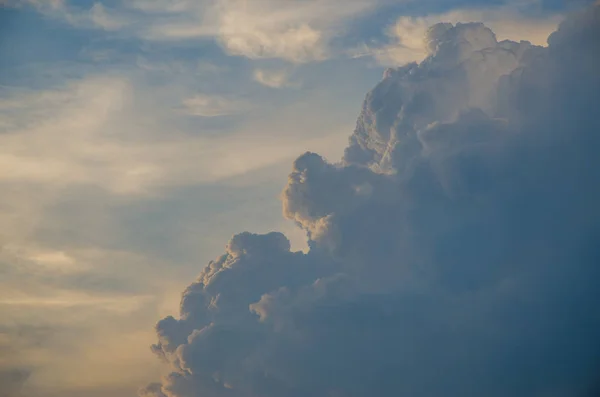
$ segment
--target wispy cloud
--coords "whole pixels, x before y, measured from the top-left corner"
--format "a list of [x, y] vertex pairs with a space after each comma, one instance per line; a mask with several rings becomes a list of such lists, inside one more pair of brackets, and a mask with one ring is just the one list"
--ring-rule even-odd
[[283, 69], [264, 69], [258, 68], [254, 70], [253, 75], [254, 80], [259, 83], [268, 87], [275, 88], [280, 88], [295, 85], [289, 81], [290, 76], [288, 71]]
[[111, 31], [119, 30], [133, 23], [133, 19], [115, 9], [105, 7], [102, 2], [94, 2], [88, 7], [78, 7], [76, 3], [73, 5], [64, 0], [20, 0], [12, 1], [8, 0], [8, 5], [15, 6], [29, 5], [34, 7], [39, 11], [50, 16], [58, 19], [62, 19], [74, 26], [81, 28], [96, 28]]
[[331, 57], [335, 51], [331, 46], [331, 40], [343, 30], [346, 23], [362, 13], [375, 7], [381, 0], [310, 0], [299, 2], [291, 2], [272, 0], [253, 0], [179, 1], [157, 0], [145, 2], [135, 0], [125, 3], [125, 7], [110, 8], [96, 2], [89, 8], [75, 6], [60, 0], [49, 3], [33, 0], [25, 0], [40, 11], [78, 27], [101, 29], [111, 31], [122, 30], [132, 35], [153, 41], [216, 40], [228, 54], [243, 56], [253, 59], [277, 58], [296, 63], [322, 60]]
[[61, 293], [56, 296], [48, 297], [24, 296], [14, 296], [0, 299], [0, 306], [34, 307], [41, 308], [51, 307], [66, 308], [92, 306], [106, 310], [115, 311], [121, 313], [128, 313], [139, 308], [143, 301], [149, 299], [149, 296], [135, 297], [125, 296], [99, 297], [89, 296], [89, 294], [71, 293]]
[[249, 108], [249, 104], [241, 100], [228, 99], [220, 96], [215, 96], [200, 94], [198, 94], [191, 97], [184, 99], [182, 103], [184, 112], [190, 115], [205, 117], [216, 117], [237, 114], [243, 112]]
[[[294, 62], [302, 62], [326, 59], [331, 55], [329, 45], [332, 38], [347, 21], [377, 4], [377, 0], [312, 0], [300, 2], [284, 2], [272, 0], [251, 1], [243, 0], [219, 0], [210, 5], [178, 2], [176, 8], [170, 3], [163, 4], [163, 10], [185, 10], [185, 15], [174, 22], [170, 19], [166, 21], [157, 20], [143, 35], [148, 38], [159, 40], [168, 40], [188, 38], [214, 37], [231, 55], [240, 55], [255, 59], [262, 58], [279, 58]], [[154, 3], [152, 8], [155, 12], [161, 8], [158, 3]], [[149, 9], [142, 5], [141, 9]]]
[[[0, 111], [6, 115], [9, 128], [0, 137], [0, 183], [14, 182], [40, 184], [63, 187], [75, 184], [99, 186], [117, 194], [143, 194], [155, 188], [209, 182], [241, 174], [276, 163], [296, 155], [298, 142], [284, 136], [274, 137], [248, 124], [246, 128], [254, 132], [233, 131], [215, 136], [192, 136], [183, 131], [173, 131], [168, 123], [173, 116], [170, 109], [156, 104], [145, 106], [141, 96], [151, 95], [146, 89], [132, 86], [126, 79], [116, 76], [90, 76], [57, 90], [49, 90], [44, 92], [16, 94], [0, 103]], [[250, 109], [246, 101], [213, 95], [198, 94], [182, 100], [184, 112], [192, 116], [211, 117], [235, 114]], [[309, 141], [314, 137], [305, 137]]]

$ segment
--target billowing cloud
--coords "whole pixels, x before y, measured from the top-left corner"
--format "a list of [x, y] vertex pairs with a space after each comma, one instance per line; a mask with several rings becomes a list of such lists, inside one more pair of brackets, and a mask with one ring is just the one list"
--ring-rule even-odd
[[390, 169], [393, 157], [398, 161], [408, 161], [407, 156], [394, 156], [392, 152], [396, 148], [407, 151], [419, 146], [416, 132], [423, 130], [432, 123], [453, 121], [462, 110], [475, 107], [493, 114], [497, 105], [497, 84], [500, 77], [520, 68], [529, 60], [544, 51], [542, 47], [534, 46], [528, 42], [497, 41], [495, 34], [482, 23], [457, 24], [439, 23], [429, 28], [423, 39], [430, 55], [422, 64], [410, 63], [398, 68], [387, 69], [384, 79], [367, 97], [350, 145], [346, 150], [346, 160], [351, 163], [370, 164], [383, 169]]
[[454, 24], [474, 21], [482, 22], [493, 31], [499, 40], [528, 41], [533, 44], [545, 46], [549, 35], [555, 30], [561, 19], [558, 15], [545, 15], [541, 17], [526, 17], [512, 7], [503, 7], [501, 8], [469, 9], [457, 10], [441, 14], [433, 14], [419, 17], [401, 16], [392, 26], [388, 27], [387, 32], [389, 43], [385, 45], [364, 45], [354, 50], [352, 56], [372, 56], [381, 64], [387, 66], [394, 66], [412, 62], [420, 62], [430, 54], [426, 39], [429, 27], [441, 22]]
[[144, 388], [140, 395], [156, 397], [271, 396], [283, 397], [318, 396], [505, 397], [588, 396], [600, 375], [600, 321], [598, 280], [599, 168], [597, 153], [600, 126], [595, 109], [600, 98], [599, 47], [600, 5], [568, 18], [550, 38], [548, 47], [498, 40], [491, 30], [480, 24], [438, 24], [428, 30], [429, 56], [422, 62], [387, 71], [382, 82], [369, 94], [342, 164], [329, 164], [316, 154], [308, 153], [296, 160], [283, 196], [284, 214], [303, 228], [310, 237], [310, 252], [291, 252], [288, 240], [278, 232], [265, 235], [239, 234], [229, 242], [226, 253], [210, 263], [184, 292], [178, 318], [166, 317], [156, 325], [158, 340], [152, 349], [170, 365], [171, 371], [160, 383]]

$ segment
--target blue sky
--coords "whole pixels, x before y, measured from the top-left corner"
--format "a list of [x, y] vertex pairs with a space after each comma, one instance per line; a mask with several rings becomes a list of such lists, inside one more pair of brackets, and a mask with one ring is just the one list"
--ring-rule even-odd
[[140, 385], [159, 377], [163, 370], [148, 349], [154, 338], [153, 325], [159, 317], [176, 312], [181, 291], [202, 269], [205, 263], [219, 255], [230, 236], [245, 229], [254, 232], [283, 231], [290, 239], [295, 250], [307, 249], [305, 233], [281, 216], [280, 194], [294, 159], [305, 151], [316, 151], [332, 162], [340, 161], [366, 93], [381, 80], [385, 68], [421, 60], [428, 54], [422, 42], [426, 27], [440, 21], [484, 21], [500, 38], [525, 39], [541, 46], [568, 10], [589, 3], [552, 0], [489, 1], [293, 0], [116, 0], [112, 1], [0, 0], [0, 147], [0, 244], [0, 352], [0, 371], [20, 368], [30, 374], [21, 391], [28, 396], [132, 396]]

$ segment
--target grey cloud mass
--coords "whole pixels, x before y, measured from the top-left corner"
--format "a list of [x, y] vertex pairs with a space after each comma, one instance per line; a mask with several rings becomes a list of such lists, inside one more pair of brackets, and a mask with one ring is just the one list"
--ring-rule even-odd
[[542, 48], [526, 42], [497, 41], [492, 31], [480, 24], [436, 24], [428, 32], [429, 56], [422, 62], [388, 70], [381, 82], [368, 96], [342, 163], [329, 164], [317, 154], [307, 153], [296, 160], [282, 196], [285, 217], [294, 220], [309, 236], [310, 252], [291, 252], [288, 240], [281, 234], [256, 235], [244, 232], [232, 238], [224, 255], [209, 264], [183, 294], [179, 318], [167, 317], [156, 324], [158, 342], [151, 348], [170, 365], [171, 374], [139, 392], [144, 397], [362, 397], [385, 396], [426, 397], [597, 397], [600, 374], [600, 318], [598, 281], [600, 274], [600, 166], [598, 158], [600, 122], [596, 111], [600, 98], [600, 4], [568, 17]]
[[0, 397], [17, 397], [21, 396], [20, 391], [23, 385], [28, 378], [30, 374], [29, 370], [19, 369], [10, 369], [4, 370], [0, 369]]

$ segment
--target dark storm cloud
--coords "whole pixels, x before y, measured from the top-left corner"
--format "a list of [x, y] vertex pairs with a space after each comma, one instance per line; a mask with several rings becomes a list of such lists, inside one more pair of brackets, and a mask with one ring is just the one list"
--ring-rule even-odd
[[319, 155], [308, 153], [296, 160], [283, 196], [284, 214], [309, 233], [310, 253], [292, 253], [286, 237], [277, 233], [262, 236], [245, 233], [233, 237], [224, 255], [209, 264], [183, 295], [179, 319], [168, 317], [157, 323], [158, 342], [152, 349], [169, 363], [173, 371], [159, 384], [151, 384], [139, 395], [159, 397], [337, 396], [342, 397], [399, 396], [422, 397], [583, 397], [594, 391], [600, 374], [600, 311], [597, 307], [600, 254], [599, 120], [596, 109], [600, 99], [600, 5], [569, 17], [549, 39], [549, 48], [534, 47], [528, 43], [497, 42], [493, 33], [481, 24], [437, 25], [429, 31], [430, 57], [420, 64], [412, 64], [388, 71], [380, 84], [369, 94], [342, 165], [327, 164]]

